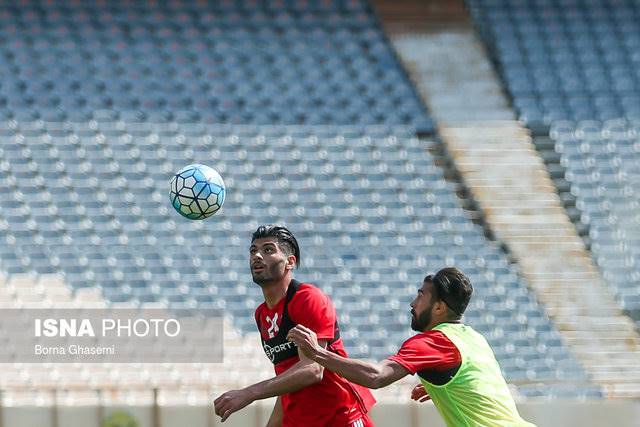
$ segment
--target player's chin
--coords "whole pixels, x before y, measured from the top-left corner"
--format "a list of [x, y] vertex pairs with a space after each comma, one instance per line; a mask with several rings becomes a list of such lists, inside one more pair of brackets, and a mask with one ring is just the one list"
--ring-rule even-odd
[[269, 281], [269, 279], [262, 269], [261, 271], [252, 271], [252, 278], [255, 283], [259, 285], [262, 285]]

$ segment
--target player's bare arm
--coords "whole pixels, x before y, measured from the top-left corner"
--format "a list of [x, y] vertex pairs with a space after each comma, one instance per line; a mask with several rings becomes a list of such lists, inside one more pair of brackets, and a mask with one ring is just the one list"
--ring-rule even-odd
[[306, 356], [320, 365], [336, 373], [350, 381], [373, 389], [382, 388], [410, 374], [409, 371], [396, 362], [388, 360], [383, 361], [377, 364], [366, 362], [361, 360], [345, 358], [329, 351], [323, 346], [319, 346], [315, 332], [299, 324], [289, 332], [288, 339], [296, 343], [300, 351]]
[[[216, 415], [220, 416], [222, 423], [233, 413], [245, 407], [254, 401], [294, 392], [321, 381], [323, 377], [323, 367], [307, 357], [299, 350], [299, 361], [289, 369], [283, 373], [270, 379], [252, 385], [240, 390], [232, 390], [225, 393], [219, 397], [214, 401], [214, 406]], [[321, 343], [315, 343], [321, 348], [326, 347], [326, 341], [321, 341]]]

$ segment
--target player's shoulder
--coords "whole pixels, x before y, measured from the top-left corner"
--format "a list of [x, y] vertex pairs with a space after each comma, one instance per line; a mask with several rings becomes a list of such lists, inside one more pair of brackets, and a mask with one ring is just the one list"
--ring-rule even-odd
[[298, 285], [298, 289], [294, 295], [319, 295], [328, 296], [318, 286], [312, 283], [306, 282], [299, 282]]
[[295, 292], [294, 297], [312, 297], [329, 298], [328, 295], [323, 292], [320, 288], [313, 284], [306, 282], [301, 282], [298, 286], [296, 293]]
[[406, 340], [403, 344], [403, 346], [410, 345], [422, 344], [439, 343], [445, 342], [446, 343], [450, 341], [445, 334], [440, 331], [436, 330], [430, 330], [418, 333]]

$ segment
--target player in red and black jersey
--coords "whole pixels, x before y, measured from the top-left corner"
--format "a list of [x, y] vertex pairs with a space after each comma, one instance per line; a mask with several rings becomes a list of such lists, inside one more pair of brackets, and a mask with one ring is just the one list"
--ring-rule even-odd
[[375, 401], [369, 390], [346, 380], [309, 359], [297, 349], [294, 343], [287, 340], [287, 333], [298, 324], [306, 326], [317, 332], [318, 340], [321, 346], [342, 357], [347, 357], [340, 335], [336, 312], [330, 298], [313, 285], [296, 281], [292, 277], [293, 269], [298, 265], [300, 258], [299, 246], [293, 234], [285, 227], [275, 226], [260, 226], [253, 235], [250, 251], [250, 265], [253, 281], [262, 288], [265, 301], [256, 309], [255, 318], [261, 337], [262, 345], [266, 355], [274, 365], [276, 376], [270, 379], [239, 390], [228, 391], [214, 401], [215, 412], [224, 421], [232, 414], [256, 400], [279, 396], [267, 426], [300, 427], [366, 427], [374, 425], [366, 414]]

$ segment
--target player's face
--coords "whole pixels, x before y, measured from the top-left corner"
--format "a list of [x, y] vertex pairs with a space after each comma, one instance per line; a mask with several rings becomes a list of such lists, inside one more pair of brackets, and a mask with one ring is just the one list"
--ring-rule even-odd
[[424, 282], [422, 287], [419, 289], [415, 298], [410, 305], [412, 310], [411, 324], [412, 329], [418, 332], [423, 332], [431, 322], [432, 318], [432, 311], [434, 304], [433, 293], [433, 285], [429, 282]]
[[261, 238], [253, 241], [250, 247], [250, 255], [249, 259], [252, 276], [254, 282], [261, 286], [275, 282], [283, 278], [288, 270], [287, 265], [287, 255], [279, 248], [276, 238]]

